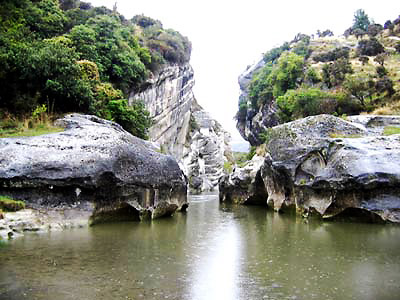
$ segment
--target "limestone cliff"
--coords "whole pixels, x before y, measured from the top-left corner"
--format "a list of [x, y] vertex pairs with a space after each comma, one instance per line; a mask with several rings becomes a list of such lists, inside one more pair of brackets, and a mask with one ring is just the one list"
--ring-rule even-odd
[[230, 135], [223, 130], [220, 124], [211, 118], [196, 101], [192, 88], [195, 82], [193, 68], [188, 64], [183, 65], [170, 65], [151, 77], [142, 87], [140, 91], [132, 91], [129, 98], [129, 103], [140, 100], [144, 103], [154, 121], [154, 125], [150, 129], [150, 140], [158, 144], [161, 151], [172, 155], [178, 160], [189, 180], [189, 185], [192, 192], [211, 191], [218, 185], [218, 180], [223, 174], [223, 163], [229, 159], [231, 151], [229, 145]]

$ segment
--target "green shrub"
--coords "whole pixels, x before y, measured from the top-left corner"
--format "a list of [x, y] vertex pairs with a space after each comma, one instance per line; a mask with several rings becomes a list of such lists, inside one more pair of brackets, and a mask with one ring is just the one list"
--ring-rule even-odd
[[350, 74], [354, 72], [353, 71], [351, 64], [349, 60], [345, 58], [339, 58], [339, 59], [331, 63], [324, 64], [322, 70], [322, 77], [323, 81], [327, 86], [329, 88], [336, 86], [343, 82], [345, 78], [346, 74]]
[[357, 49], [357, 53], [360, 57], [360, 55], [374, 56], [384, 52], [384, 48], [380, 42], [375, 38], [371, 38], [367, 40], [361, 40], [358, 42]]
[[330, 114], [338, 114], [347, 113], [348, 111], [353, 109], [351, 102], [345, 94], [341, 93], [329, 92], [323, 91], [317, 88], [299, 88], [301, 89], [287, 91], [284, 95], [277, 98], [277, 105], [278, 103], [280, 117], [286, 122], [303, 117], [325, 113]]
[[339, 47], [341, 48], [336, 48], [330, 51], [324, 52], [314, 56], [313, 59], [316, 62], [325, 62], [334, 61], [340, 58], [343, 58], [348, 59], [349, 57], [350, 49], [347, 47]]
[[126, 130], [136, 136], [143, 139], [148, 139], [148, 130], [152, 123], [149, 113], [142, 102], [134, 102], [131, 107], [128, 104], [126, 99], [118, 99], [116, 100], [112, 100], [107, 103], [107, 108], [111, 115], [111, 119], [119, 124]]

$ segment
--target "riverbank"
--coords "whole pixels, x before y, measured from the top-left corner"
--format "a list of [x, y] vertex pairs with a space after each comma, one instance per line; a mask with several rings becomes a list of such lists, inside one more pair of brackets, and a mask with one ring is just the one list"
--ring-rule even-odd
[[3, 213], [3, 219], [0, 219], [0, 239], [7, 240], [23, 236], [27, 232], [41, 232], [58, 231], [66, 229], [80, 228], [87, 227], [89, 223], [89, 219], [92, 212], [74, 208], [69, 208], [65, 209], [47, 209], [45, 210], [25, 209], [15, 212], [11, 212]]

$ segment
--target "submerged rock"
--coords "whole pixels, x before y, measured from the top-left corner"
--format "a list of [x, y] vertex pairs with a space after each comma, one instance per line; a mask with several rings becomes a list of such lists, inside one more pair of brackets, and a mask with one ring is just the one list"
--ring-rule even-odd
[[[156, 217], [172, 213], [177, 209], [187, 208], [186, 183], [185, 177], [174, 158], [153, 151], [149, 143], [133, 136], [124, 130], [118, 124], [87, 115], [71, 114], [57, 122], [66, 128], [64, 132], [34, 137], [0, 139], [0, 194], [26, 201], [28, 207], [39, 209], [46, 208], [71, 208], [91, 212], [90, 220], [92, 224], [112, 220], [138, 220], [145, 216]], [[162, 206], [164, 214], [157, 208]]]
[[[277, 210], [292, 208], [305, 216], [316, 214], [326, 218], [333, 218], [343, 215], [358, 216], [371, 221], [379, 221], [400, 222], [400, 135], [386, 136], [374, 135], [374, 131], [369, 130], [359, 123], [353, 123], [328, 115], [322, 115], [309, 117], [274, 127], [268, 130], [266, 134], [268, 151], [263, 164], [259, 170], [266, 190], [267, 204]], [[385, 125], [396, 124], [397, 121]]]

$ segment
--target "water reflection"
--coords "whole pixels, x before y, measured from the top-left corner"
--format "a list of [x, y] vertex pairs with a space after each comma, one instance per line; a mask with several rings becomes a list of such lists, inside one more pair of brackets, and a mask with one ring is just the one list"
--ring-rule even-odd
[[194, 255], [198, 257], [197, 261], [194, 268], [193, 282], [191, 288], [191, 299], [196, 300], [218, 300], [222, 299], [231, 300], [237, 299], [237, 294], [239, 268], [240, 242], [236, 226], [232, 221], [219, 228], [213, 237], [206, 242], [208, 245], [207, 250]]
[[97, 300], [120, 299], [183, 300], [222, 299], [232, 300], [263, 299], [364, 299], [395, 300], [400, 294], [400, 227], [351, 223], [324, 223], [313, 221], [305, 223], [303, 219], [292, 216], [269, 213], [264, 208], [220, 205], [216, 195], [192, 197], [188, 213], [147, 223], [104, 224], [91, 228], [45, 234], [31, 235], [15, 240], [5, 247], [0, 247], [0, 299], [14, 300], [25, 299], [60, 300], [80, 299]]

